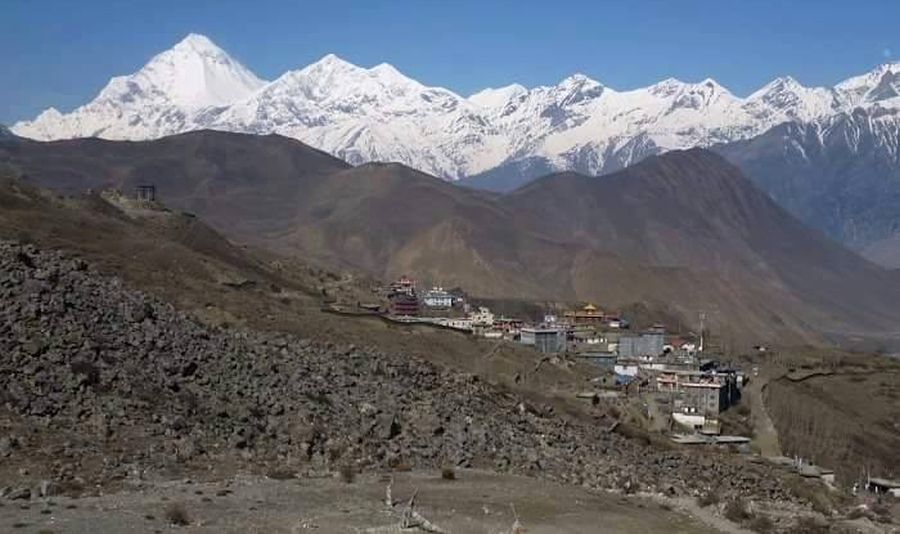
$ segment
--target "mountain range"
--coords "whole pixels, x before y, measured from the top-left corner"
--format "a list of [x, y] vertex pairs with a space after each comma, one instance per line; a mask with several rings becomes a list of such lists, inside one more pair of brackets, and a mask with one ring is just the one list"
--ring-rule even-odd
[[734, 95], [711, 78], [693, 84], [670, 78], [650, 86], [621, 92], [578, 73], [554, 85], [528, 88], [516, 84], [496, 89], [487, 89], [465, 97], [443, 88], [424, 86], [386, 63], [364, 69], [330, 54], [302, 69], [287, 72], [271, 81], [262, 80], [203, 35], [191, 34], [132, 74], [113, 78], [94, 100], [64, 115], [51, 107], [32, 121], [18, 122], [11, 130], [18, 135], [39, 140], [97, 137], [116, 140], [146, 140], [201, 129], [261, 134], [275, 133], [294, 138], [355, 165], [371, 162], [396, 162], [470, 187], [509, 192], [542, 175], [567, 170], [594, 176], [616, 171], [651, 155], [677, 149], [712, 146], [805, 223], [888, 266], [900, 266], [900, 181], [893, 179], [900, 171], [900, 63], [885, 64], [831, 87], [805, 87], [791, 77], [778, 78], [745, 98]]
[[780, 204], [808, 225], [853, 248], [872, 260], [889, 267], [900, 268], [900, 113], [880, 107], [858, 108], [809, 123], [790, 122], [779, 125], [756, 137], [713, 148], [737, 165]]
[[384, 280], [408, 273], [429, 283], [463, 287], [475, 296], [548, 302], [593, 301], [614, 309], [636, 305], [664, 311], [694, 325], [699, 312], [706, 312], [717, 331], [741, 342], [893, 338], [900, 315], [900, 291], [895, 274], [866, 261], [798, 221], [718, 154], [702, 149], [667, 152], [600, 179], [569, 172], [552, 174], [506, 195], [465, 188], [397, 163], [370, 163], [354, 166], [289, 138], [201, 130], [140, 143], [89, 139], [41, 142], [22, 139], [0, 142], [0, 163], [9, 166], [22, 181], [68, 193], [112, 188], [127, 191], [152, 182], [166, 205], [193, 213], [231, 239], [325, 266], [363, 272]]
[[110, 139], [145, 140], [202, 128], [258, 134], [275, 133], [298, 139], [353, 164], [375, 161], [396, 161], [430, 174], [453, 180], [514, 168], [540, 171], [519, 173], [533, 177], [550, 170], [574, 170], [587, 174], [600, 174], [621, 168], [646, 156], [668, 150], [712, 145], [752, 137], [787, 121], [810, 122], [858, 108], [899, 110], [900, 64], [888, 64], [829, 88], [809, 88], [788, 77], [775, 80], [744, 99], [736, 96], [710, 78], [693, 84], [670, 78], [648, 87], [620, 92], [578, 73], [554, 85], [528, 88], [516, 84], [497, 89], [485, 89], [466, 98], [443, 88], [424, 86], [386, 63], [364, 69], [330, 54], [302, 69], [288, 72], [271, 81], [263, 81], [204, 36], [191, 34], [172, 48], [154, 57], [135, 74], [113, 78], [93, 101], [65, 115], [50, 107], [34, 120], [17, 123], [12, 130], [19, 135], [42, 140], [95, 136]]

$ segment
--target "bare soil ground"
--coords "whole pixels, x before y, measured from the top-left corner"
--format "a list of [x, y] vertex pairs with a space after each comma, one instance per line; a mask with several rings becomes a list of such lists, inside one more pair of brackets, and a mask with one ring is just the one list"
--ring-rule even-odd
[[[179, 529], [188, 532], [399, 532], [400, 515], [385, 506], [386, 475], [366, 474], [349, 483], [333, 478], [276, 480], [257, 477], [237, 477], [221, 483], [166, 482], [144, 483], [124, 492], [78, 499], [55, 497], [23, 506], [8, 503], [0, 509], [0, 532], [157, 532], [173, 530], [173, 519], [186, 523]], [[392, 489], [393, 498], [401, 503], [394, 509], [401, 509], [415, 492], [417, 512], [448, 533], [509, 533], [517, 517], [524, 530], [533, 534], [600, 532], [623, 533], [668, 532], [673, 534], [716, 532], [690, 516], [669, 510], [668, 506], [636, 497], [627, 498], [529, 478], [467, 470], [456, 472], [456, 480], [444, 480], [438, 472], [395, 473]]]

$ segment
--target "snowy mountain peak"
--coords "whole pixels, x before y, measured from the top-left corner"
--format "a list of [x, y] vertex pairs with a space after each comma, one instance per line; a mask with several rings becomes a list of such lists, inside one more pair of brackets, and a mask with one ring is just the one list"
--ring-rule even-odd
[[382, 80], [387, 84], [398, 85], [413, 85], [417, 87], [425, 87], [415, 80], [404, 75], [392, 65], [387, 63], [382, 63], [368, 70], [370, 74]]
[[551, 91], [556, 94], [555, 102], [557, 106], [570, 106], [593, 101], [602, 95], [605, 89], [603, 85], [599, 82], [579, 73], [568, 77], [564, 79], [555, 87]]
[[190, 107], [224, 106], [247, 96], [261, 87], [265, 83], [206, 37], [198, 34], [190, 34], [172, 48], [154, 57], [138, 72], [126, 77], [116, 78], [100, 95], [114, 98], [150, 96], [160, 94], [175, 104]]
[[363, 68], [344, 60], [333, 54], [328, 54], [319, 60], [299, 70], [286, 73], [263, 89], [262, 93], [269, 96], [277, 94], [280, 100], [293, 99], [292, 107], [302, 106], [305, 100], [317, 102], [342, 102], [343, 109], [350, 110], [352, 101], [361, 105], [370, 105], [377, 102], [383, 104], [393, 95], [399, 95], [422, 90], [424, 86], [404, 75], [391, 65], [383, 63], [370, 69]]
[[62, 118], [62, 114], [54, 107], [51, 106], [39, 114], [35, 121], [41, 121], [58, 120]]
[[661, 97], [665, 97], [673, 95], [682, 90], [688, 84], [678, 79], [670, 77], [648, 87], [647, 91], [652, 94]]
[[312, 72], [314, 71], [321, 72], [350, 71], [363, 70], [362, 68], [355, 65], [332, 53], [329, 53], [317, 61], [303, 68], [302, 70]]
[[189, 34], [168, 50], [156, 55], [136, 73], [113, 78], [95, 100], [65, 115], [50, 107], [32, 122], [20, 122], [12, 128], [17, 135], [43, 140], [95, 136], [113, 139], [149, 139], [196, 129], [213, 129], [261, 134], [276, 133], [293, 137], [356, 164], [371, 161], [398, 161], [438, 176], [455, 179], [527, 162], [543, 169], [575, 169], [595, 175], [666, 150], [725, 143], [755, 136], [780, 123], [818, 121], [858, 107], [877, 107], [886, 113], [900, 113], [900, 63], [887, 64], [831, 88], [805, 87], [789, 76], [776, 79], [746, 98], [736, 97], [712, 78], [688, 83], [671, 77], [651, 86], [619, 92], [583, 74], [574, 74], [552, 85], [527, 88], [517, 84], [483, 90], [464, 98], [446, 89], [423, 85], [386, 63], [365, 69], [330, 53], [306, 67], [285, 73], [270, 83], [259, 79], [204, 35]]
[[561, 80], [557, 85], [557, 87], [566, 89], [571, 88], [586, 89], [590, 89], [598, 87], [603, 87], [601, 83], [581, 73], [576, 73]]
[[746, 100], [746, 107], [758, 118], [765, 117], [769, 120], [799, 120], [806, 121], [815, 119], [832, 113], [840, 107], [836, 92], [830, 88], [812, 87], [805, 87], [791, 76], [784, 76], [774, 80], [750, 95]]
[[13, 129], [20, 135], [45, 140], [72, 137], [97, 136], [126, 139], [146, 139], [189, 129], [192, 115], [206, 109], [226, 107], [249, 96], [266, 84], [206, 37], [198, 34], [190, 34], [170, 49], [155, 56], [136, 73], [112, 78], [93, 101], [64, 116], [54, 109], [49, 109], [39, 115], [34, 121], [17, 123]]
[[706, 78], [697, 85], [698, 85], [706, 90], [711, 91], [715, 93], [731, 95], [730, 91], [715, 80], [711, 78]]
[[498, 88], [487, 88], [468, 97], [468, 101], [484, 108], [493, 109], [499, 108], [506, 105], [511, 100], [522, 96], [528, 93], [528, 89], [519, 84], [512, 84]]
[[201, 54], [218, 55], [227, 54], [207, 37], [203, 35], [194, 33], [190, 33], [174, 46], [171, 50], [186, 51], [191, 51], [195, 53]]
[[791, 76], [784, 76], [775, 79], [753, 93], [748, 98], [748, 100], [753, 100], [759, 98], [763, 98], [767, 95], [786, 92], [797, 92], [807, 89]]
[[664, 98], [686, 93], [693, 94], [704, 94], [709, 96], [718, 95], [726, 95], [731, 96], [731, 93], [712, 78], [707, 78], [699, 82], [687, 82], [671, 77], [648, 87], [646, 91], [658, 97]]
[[900, 94], [900, 62], [882, 64], [867, 73], [849, 78], [835, 86], [835, 90], [839, 93], [845, 102], [850, 105], [857, 105], [895, 98]]

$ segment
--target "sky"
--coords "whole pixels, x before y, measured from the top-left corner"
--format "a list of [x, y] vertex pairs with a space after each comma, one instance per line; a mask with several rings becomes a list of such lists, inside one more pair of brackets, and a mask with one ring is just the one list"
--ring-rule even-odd
[[620, 91], [648, 85], [668, 77], [697, 82], [709, 76], [742, 97], [780, 75], [791, 75], [806, 85], [829, 85], [888, 61], [900, 61], [900, 0], [855, 0], [646, 0], [612, 1], [523, 0], [439, 1], [327, 0], [309, 1], [159, 0], [0, 0], [0, 124], [30, 118], [51, 105], [65, 112], [92, 99], [112, 76], [135, 72], [154, 55], [169, 48], [191, 31], [206, 35], [262, 78], [272, 79], [287, 70], [300, 68], [331, 52], [365, 68], [385, 61], [424, 84], [446, 87], [465, 96], [484, 88], [519, 83], [528, 86], [553, 84], [574, 73], [582, 73]]

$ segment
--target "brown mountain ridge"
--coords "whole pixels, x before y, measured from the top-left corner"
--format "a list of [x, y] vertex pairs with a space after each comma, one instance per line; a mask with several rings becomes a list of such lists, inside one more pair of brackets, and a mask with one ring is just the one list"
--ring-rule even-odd
[[88, 139], [45, 143], [17, 140], [0, 143], [0, 162], [12, 166], [26, 181], [67, 192], [114, 187], [128, 190], [141, 183], [154, 183], [166, 205], [193, 212], [230, 238], [342, 268], [353, 268], [385, 279], [404, 273], [448, 286], [458, 285], [479, 296], [559, 301], [591, 300], [609, 308], [641, 303], [673, 310], [689, 322], [705, 311], [714, 327], [739, 341], [809, 341], [832, 337], [893, 337], [900, 314], [900, 292], [894, 274], [872, 264], [799, 223], [719, 156], [700, 149], [664, 154], [600, 179], [568, 173], [547, 176], [505, 196], [463, 188], [397, 164], [370, 164], [354, 167], [296, 141], [277, 136], [254, 136], [217, 132], [192, 132], [155, 141], [117, 142]]

